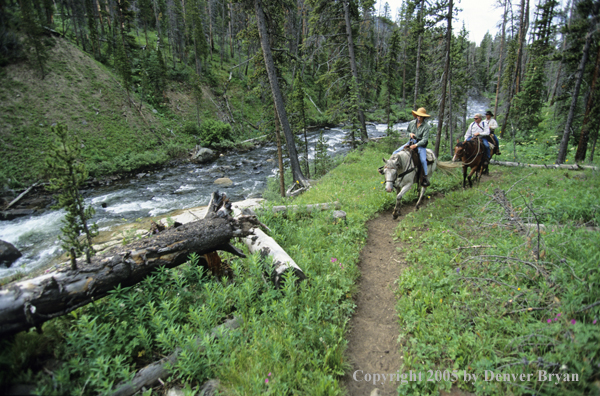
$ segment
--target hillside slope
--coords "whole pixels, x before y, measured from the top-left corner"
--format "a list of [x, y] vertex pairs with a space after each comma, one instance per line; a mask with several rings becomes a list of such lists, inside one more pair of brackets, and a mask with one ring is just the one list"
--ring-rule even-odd
[[[67, 40], [59, 38], [50, 52], [46, 76], [42, 81], [39, 71], [26, 62], [10, 65], [0, 69], [0, 149], [2, 153], [0, 160], [0, 183], [6, 186], [15, 186], [45, 177], [45, 163], [46, 151], [53, 139], [50, 126], [60, 122], [66, 124], [82, 143], [83, 153], [92, 174], [105, 174], [120, 171], [129, 171], [146, 166], [163, 163], [172, 157], [183, 154], [195, 144], [197, 138], [184, 134], [186, 120], [196, 120], [196, 106], [184, 86], [175, 84], [167, 93], [164, 106], [155, 109], [145, 104], [139, 109], [139, 98], [132, 92], [133, 105], [117, 78], [108, 68]], [[216, 112], [215, 108], [209, 97], [203, 106], [204, 115]]]

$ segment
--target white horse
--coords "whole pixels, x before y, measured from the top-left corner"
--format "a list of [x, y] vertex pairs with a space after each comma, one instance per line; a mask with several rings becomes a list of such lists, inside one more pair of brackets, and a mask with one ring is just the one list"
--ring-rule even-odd
[[[413, 160], [410, 151], [405, 149], [396, 154], [392, 155], [389, 160], [383, 159], [385, 165], [381, 171], [385, 178], [385, 188], [388, 193], [395, 187], [397, 192], [396, 203], [393, 214], [395, 220], [400, 214], [401, 200], [405, 193], [411, 188], [414, 183], [418, 183], [417, 172], [417, 165]], [[431, 150], [427, 149], [428, 155], [433, 157], [433, 163], [428, 164], [428, 170], [427, 174], [430, 175], [437, 169], [437, 160], [434, 154]], [[419, 198], [415, 209], [418, 210], [425, 191], [427, 187], [421, 187]]]

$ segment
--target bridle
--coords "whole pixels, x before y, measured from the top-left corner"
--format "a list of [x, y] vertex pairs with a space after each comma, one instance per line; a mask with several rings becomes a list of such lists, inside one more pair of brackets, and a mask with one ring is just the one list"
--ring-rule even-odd
[[474, 159], [470, 162], [466, 163], [463, 162], [463, 165], [466, 166], [467, 166], [473, 163], [478, 156], [480, 151], [480, 145], [478, 141], [477, 144], [477, 152], [473, 158]]
[[[409, 158], [408, 169], [397, 175], [395, 179], [390, 181], [391, 180], [387, 180], [387, 176], [385, 182], [388, 183], [395, 183], [398, 178], [400, 178], [400, 182], [408, 173], [411, 173], [415, 168], [412, 155], [409, 152]], [[411, 164], [413, 164], [412, 168], [411, 169]], [[397, 170], [397, 166], [396, 164], [396, 168]], [[398, 159], [399, 161], [399, 156]]]

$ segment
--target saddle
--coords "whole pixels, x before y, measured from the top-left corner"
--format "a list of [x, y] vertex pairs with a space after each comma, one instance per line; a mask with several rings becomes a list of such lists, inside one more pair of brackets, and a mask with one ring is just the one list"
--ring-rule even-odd
[[[423, 181], [424, 173], [422, 168], [422, 164], [417, 150], [410, 150], [408, 147], [404, 149], [410, 151], [412, 161], [417, 171], [416, 177], [418, 181], [418, 185], [421, 185]], [[426, 150], [426, 161], [428, 165], [433, 164], [434, 162], [434, 154], [430, 150]]]
[[483, 138], [487, 140], [489, 144], [491, 154], [494, 154], [495, 152], [495, 148], [496, 144], [491, 134], [488, 136], [483, 136]]

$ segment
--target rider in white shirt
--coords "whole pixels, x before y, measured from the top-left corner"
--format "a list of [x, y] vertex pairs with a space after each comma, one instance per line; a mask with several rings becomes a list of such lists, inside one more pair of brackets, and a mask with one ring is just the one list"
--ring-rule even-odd
[[481, 141], [484, 143], [486, 159], [489, 160], [491, 156], [490, 151], [489, 142], [482, 136], [487, 136], [491, 133], [489, 127], [482, 122], [482, 115], [478, 113], [474, 115], [474, 122], [470, 124], [465, 135], [465, 141], [468, 141], [475, 137], [481, 136], [482, 137]]

